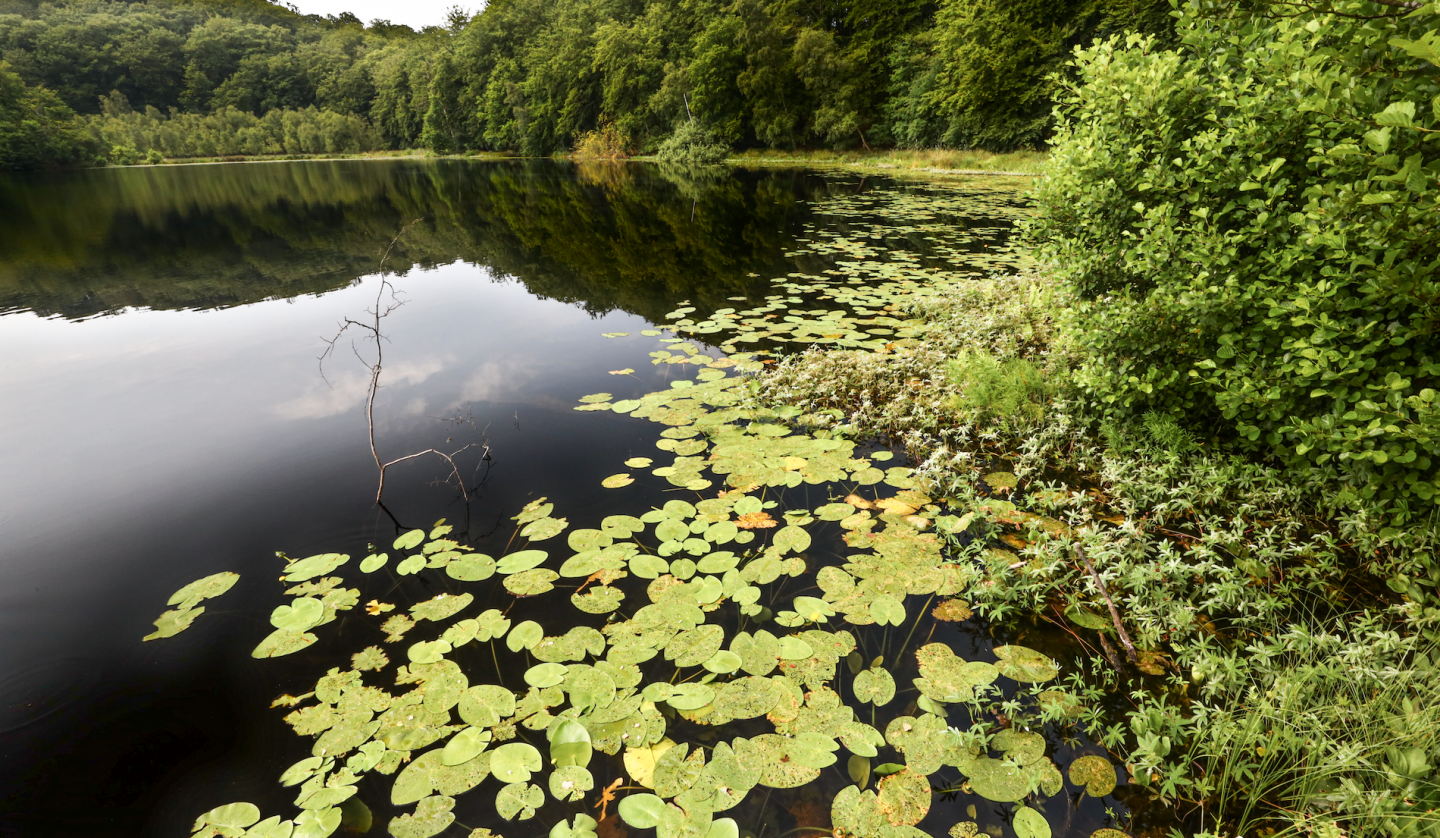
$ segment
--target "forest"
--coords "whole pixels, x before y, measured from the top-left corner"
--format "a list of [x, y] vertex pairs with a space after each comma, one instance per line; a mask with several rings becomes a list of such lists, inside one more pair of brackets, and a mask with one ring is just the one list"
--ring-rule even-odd
[[1077, 46], [1127, 31], [1174, 39], [1169, 4], [1163, 0], [1065, 0], [825, 3], [784, 0], [683, 0], [679, 3], [632, 0], [496, 0], [475, 15], [455, 6], [444, 23], [418, 32], [380, 20], [364, 24], [351, 14], [321, 18], [256, 0], [42, 3], [6, 0], [0, 11], [0, 168], [39, 168], [65, 164], [270, 154], [310, 154], [422, 148], [442, 153], [486, 151], [543, 156], [565, 151], [599, 128], [620, 153], [654, 153], [682, 125], [724, 148], [1038, 148], [1049, 140], [1056, 73]]

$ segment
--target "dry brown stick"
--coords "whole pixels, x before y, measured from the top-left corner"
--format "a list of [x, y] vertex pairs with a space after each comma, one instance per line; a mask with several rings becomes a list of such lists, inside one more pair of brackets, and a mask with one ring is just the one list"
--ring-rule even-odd
[[1137, 664], [1137, 656], [1134, 646], [1122, 624], [1118, 610], [1100, 576], [1086, 555], [1082, 547], [1077, 543], [1075, 547], [1076, 552], [1098, 587], [1108, 606], [1116, 630], [1129, 659], [1132, 664]]

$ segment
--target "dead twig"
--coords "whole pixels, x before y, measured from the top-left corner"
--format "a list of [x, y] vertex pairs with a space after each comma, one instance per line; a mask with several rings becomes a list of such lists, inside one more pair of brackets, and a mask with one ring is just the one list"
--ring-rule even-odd
[[[375, 503], [383, 505], [382, 500], [387, 469], [393, 465], [427, 455], [435, 455], [446, 461], [468, 505], [469, 495], [465, 480], [454, 458], [473, 445], [468, 445], [448, 453], [431, 448], [386, 461], [379, 454], [375, 431], [374, 408], [383, 369], [383, 352], [386, 339], [382, 331], [382, 320], [406, 303], [388, 279], [385, 264], [394, 247], [408, 230], [423, 219], [417, 218], [404, 225], [382, 253], [379, 265], [381, 277], [374, 306], [365, 312], [370, 316], [368, 323], [345, 317], [334, 337], [326, 340], [327, 348], [318, 359], [322, 378], [329, 384], [324, 372], [324, 362], [332, 356], [340, 338], [353, 327], [368, 334], [365, 339], [375, 342], [376, 355], [373, 363], [366, 359], [352, 340], [351, 344], [352, 352], [370, 371], [365, 405], [370, 451], [379, 473]], [[489, 456], [488, 441], [484, 446], [487, 460]], [[390, 303], [383, 303], [388, 290]]]
[[1122, 623], [1118, 610], [1105, 585], [1095, 568], [1086, 555], [1082, 546], [1077, 543], [1075, 547], [1076, 552], [1106, 601], [1115, 628], [1131, 664], [1136, 664], [1138, 660], [1136, 651]]

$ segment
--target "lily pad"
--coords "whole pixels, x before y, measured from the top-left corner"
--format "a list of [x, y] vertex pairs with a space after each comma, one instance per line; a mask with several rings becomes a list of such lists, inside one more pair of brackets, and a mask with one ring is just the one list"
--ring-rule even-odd
[[453, 797], [432, 795], [421, 800], [414, 813], [408, 814], [392, 819], [388, 827], [390, 834], [396, 838], [431, 838], [447, 829], [456, 820], [452, 810], [456, 802]]
[[531, 745], [521, 742], [511, 742], [493, 749], [490, 758], [490, 772], [502, 783], [516, 784], [528, 782], [533, 773], [541, 770], [542, 761], [540, 752]]
[[371, 573], [384, 567], [389, 559], [388, 553], [368, 554], [360, 563], [360, 570], [365, 573]]
[[318, 641], [317, 635], [304, 632], [282, 629], [277, 629], [264, 639], [252, 652], [252, 658], [267, 658], [283, 656], [299, 651]]
[[294, 562], [287, 566], [283, 578], [288, 582], [298, 582], [330, 573], [338, 567], [348, 562], [350, 556], [345, 554], [329, 553], [309, 557]]
[[536, 568], [519, 572], [507, 577], [504, 582], [504, 587], [517, 596], [536, 596], [554, 589], [553, 582], [559, 578], [559, 574], [552, 570], [544, 568]]
[[253, 804], [246, 802], [237, 802], [214, 808], [201, 816], [196, 820], [193, 830], [198, 831], [207, 826], [214, 827], [223, 834], [239, 835], [243, 830], [260, 820], [260, 809]]
[[1036, 683], [1051, 680], [1057, 677], [1059, 673], [1058, 665], [1048, 657], [1037, 651], [1018, 645], [997, 646], [993, 651], [1002, 660], [995, 666], [1001, 674], [1020, 682]]
[[543, 518], [526, 524], [521, 531], [520, 535], [533, 541], [539, 541], [551, 538], [559, 534], [565, 530], [568, 525], [567, 519]]
[[182, 611], [193, 606], [204, 600], [217, 597], [229, 591], [240, 577], [234, 572], [220, 572], [191, 582], [174, 593], [167, 601], [167, 605], [178, 605]]
[[1085, 755], [1073, 760], [1068, 769], [1069, 779], [1073, 784], [1085, 787], [1086, 793], [1094, 797], [1104, 797], [1115, 790], [1118, 779], [1114, 766], [1105, 758], [1095, 755]]
[[620, 473], [608, 477], [601, 481], [602, 487], [610, 489], [621, 488], [632, 484], [634, 480], [629, 473]]
[[649, 829], [659, 824], [660, 818], [666, 807], [664, 800], [654, 794], [643, 793], [629, 795], [619, 801], [618, 811], [620, 816], [629, 826], [638, 829]]
[[188, 628], [198, 616], [206, 610], [203, 605], [195, 608], [172, 610], [167, 611], [154, 621], [155, 631], [143, 637], [143, 641], [172, 637]]
[[393, 549], [400, 550], [407, 550], [412, 549], [422, 543], [426, 537], [426, 532], [422, 529], [416, 529], [407, 532], [398, 537], [392, 545]]
[[503, 786], [496, 794], [496, 812], [507, 820], [526, 820], [534, 816], [537, 809], [544, 804], [544, 792], [539, 786], [523, 782], [515, 782]]
[[911, 826], [921, 821], [929, 811], [931, 803], [931, 788], [928, 778], [924, 775], [907, 769], [881, 779], [878, 785], [877, 806], [879, 811], [892, 826]]
[[540, 688], [555, 686], [563, 682], [567, 671], [564, 665], [557, 663], [543, 663], [532, 667], [525, 673], [524, 680], [533, 687]]
[[548, 552], [541, 550], [523, 550], [506, 556], [498, 561], [496, 569], [501, 574], [508, 575], [526, 571], [538, 567], [545, 562], [548, 557]]
[[[567, 765], [557, 769], [549, 775], [548, 784], [551, 795], [562, 802], [576, 802], [582, 800], [588, 792], [594, 788], [594, 778], [590, 771], [578, 765]], [[587, 817], [578, 814], [577, 819]], [[556, 835], [553, 830], [551, 836]]]
[[1017, 838], [1051, 838], [1052, 832], [1050, 825], [1043, 815], [1029, 806], [1021, 806], [1015, 814], [1013, 822], [1013, 827]]
[[459, 581], [473, 582], [482, 581], [491, 577], [496, 572], [496, 563], [489, 555], [474, 553], [467, 553], [449, 562], [445, 568], [447, 575]]

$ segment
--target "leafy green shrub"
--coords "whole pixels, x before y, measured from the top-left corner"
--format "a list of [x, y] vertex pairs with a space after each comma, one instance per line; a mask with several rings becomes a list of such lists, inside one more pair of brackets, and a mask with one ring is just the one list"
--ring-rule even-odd
[[693, 122], [684, 122], [662, 143], [657, 151], [657, 156], [661, 161], [690, 165], [711, 165], [723, 162], [729, 155], [730, 149], [716, 138], [710, 131]]
[[975, 423], [995, 423], [1012, 432], [1019, 432], [1039, 426], [1044, 420], [1045, 407], [1054, 390], [1040, 369], [1030, 361], [1022, 358], [1002, 359], [985, 352], [965, 352], [947, 363], [946, 371], [957, 392], [947, 405]]
[[147, 164], [152, 165], [157, 165], [163, 163], [164, 158], [159, 150], [152, 148], [146, 152], [145, 159]]
[[576, 140], [571, 156], [577, 159], [600, 160], [617, 160], [630, 156], [629, 143], [623, 133], [612, 123], [603, 123], [594, 130], [581, 134]]
[[1076, 378], [1088, 402], [1111, 416], [1163, 412], [1211, 434], [1218, 424], [1252, 452], [1274, 456], [1294, 468], [1334, 474], [1347, 483], [1344, 500], [1380, 502], [1395, 523], [1429, 514], [1440, 450], [1440, 414], [1436, 408], [1440, 363], [1435, 325], [1440, 316], [1440, 238], [1436, 228], [1437, 121], [1431, 106], [1440, 92], [1432, 19], [1358, 0], [1335, 3], [1338, 14], [1266, 15], [1200, 0], [1183, 9], [1180, 50], [1160, 50], [1147, 38], [1114, 39], [1077, 53], [1078, 80], [1063, 89], [1052, 169], [1037, 190], [1041, 214], [1032, 232], [1078, 298], [1068, 332], [1085, 359]]
[[140, 154], [134, 146], [129, 144], [117, 144], [112, 147], [109, 156], [109, 161], [115, 165], [125, 166], [133, 165], [139, 160]]

